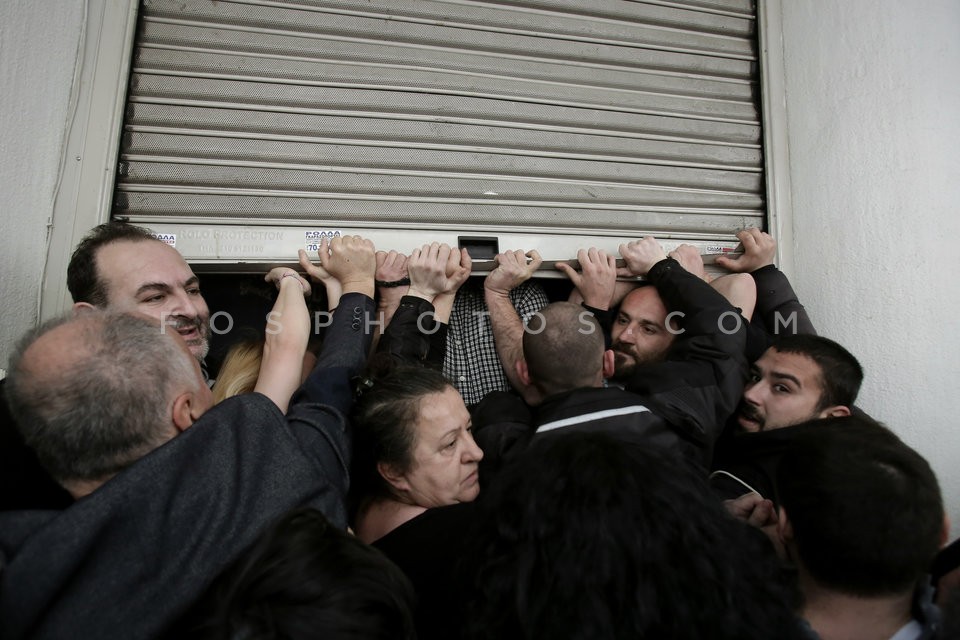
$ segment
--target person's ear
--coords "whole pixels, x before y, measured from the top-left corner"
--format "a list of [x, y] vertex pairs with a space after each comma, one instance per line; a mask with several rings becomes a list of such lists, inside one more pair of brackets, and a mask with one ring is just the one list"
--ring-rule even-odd
[[784, 547], [790, 542], [792, 542], [794, 536], [791, 524], [785, 508], [782, 505], [779, 510], [777, 524], [776, 526], [777, 536]]
[[525, 386], [532, 386], [532, 383], [527, 364], [524, 358], [519, 358], [515, 364], [515, 369], [519, 378]]
[[602, 372], [604, 378], [610, 378], [614, 375], [615, 369], [615, 352], [609, 349], [604, 351], [603, 358], [603, 367]]
[[404, 492], [409, 491], [410, 487], [405, 475], [398, 470], [393, 464], [382, 462], [377, 462], [377, 470], [381, 477], [396, 490]]
[[836, 405], [823, 410], [818, 414], [818, 418], [843, 417], [850, 416], [851, 414], [849, 407], [842, 405]]
[[940, 541], [940, 546], [942, 547], [946, 546], [950, 538], [951, 522], [949, 517], [945, 512], [943, 520]]
[[80, 315], [87, 312], [92, 311], [97, 309], [92, 304], [85, 302], [75, 302], [72, 307], [72, 312], [74, 316]]
[[202, 407], [193, 391], [184, 391], [173, 400], [172, 417], [173, 424], [178, 432], [183, 432], [193, 424], [205, 411], [207, 407]]

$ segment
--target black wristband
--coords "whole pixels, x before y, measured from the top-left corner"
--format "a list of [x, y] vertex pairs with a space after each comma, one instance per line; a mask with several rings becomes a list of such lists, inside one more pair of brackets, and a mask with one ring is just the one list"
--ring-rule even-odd
[[408, 276], [399, 280], [393, 281], [389, 281], [375, 280], [376, 286], [386, 288], [394, 288], [402, 286], [406, 286], [410, 284], [410, 280]]

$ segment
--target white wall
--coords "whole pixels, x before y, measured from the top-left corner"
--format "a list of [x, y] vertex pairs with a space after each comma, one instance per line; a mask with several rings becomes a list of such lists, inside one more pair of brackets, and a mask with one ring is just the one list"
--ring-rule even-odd
[[68, 106], [84, 16], [82, 0], [58, 0], [54, 2], [30, 0], [5, 0], [0, 5], [0, 110], [3, 119], [0, 129], [0, 232], [0, 288], [3, 304], [0, 325], [0, 368], [5, 368], [13, 344], [22, 333], [34, 325], [38, 316], [39, 292], [46, 254], [46, 226], [51, 214], [68, 112]]
[[791, 278], [821, 333], [842, 343], [860, 358], [867, 374], [860, 403], [865, 410], [888, 424], [928, 459], [939, 476], [953, 523], [953, 538], [960, 534], [960, 335], [960, 148], [960, 3], [955, 0], [783, 0], [783, 18], [786, 100], [792, 187], [794, 268]]

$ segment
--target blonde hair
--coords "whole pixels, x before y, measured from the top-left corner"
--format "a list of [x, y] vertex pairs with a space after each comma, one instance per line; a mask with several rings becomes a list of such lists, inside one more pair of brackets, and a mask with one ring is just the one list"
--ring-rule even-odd
[[212, 389], [214, 402], [218, 403], [227, 398], [254, 391], [258, 380], [263, 353], [264, 341], [258, 338], [248, 338], [234, 344], [229, 350], [220, 369], [217, 379]]

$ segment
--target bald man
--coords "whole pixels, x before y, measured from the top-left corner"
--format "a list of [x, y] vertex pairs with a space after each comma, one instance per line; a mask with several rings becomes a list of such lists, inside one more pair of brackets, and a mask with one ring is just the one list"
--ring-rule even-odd
[[581, 429], [626, 430], [641, 434], [650, 441], [682, 452], [701, 465], [707, 465], [713, 443], [740, 396], [747, 373], [743, 354], [745, 323], [724, 325], [722, 316], [740, 316], [721, 294], [695, 275], [685, 270], [674, 258], [668, 258], [653, 237], [622, 246], [621, 250], [633, 270], [650, 278], [654, 291], [683, 313], [683, 324], [672, 337], [662, 362], [637, 367], [623, 389], [604, 386], [604, 377], [610, 376], [615, 365], [615, 352], [605, 349], [603, 333], [595, 317], [579, 305], [569, 302], [551, 304], [530, 320], [522, 338], [523, 358], [516, 363], [517, 375], [524, 387], [526, 403], [509, 394], [490, 394], [474, 411], [475, 438], [484, 450], [487, 470], [492, 472], [517, 448], [523, 448], [527, 439], [562, 430]]

